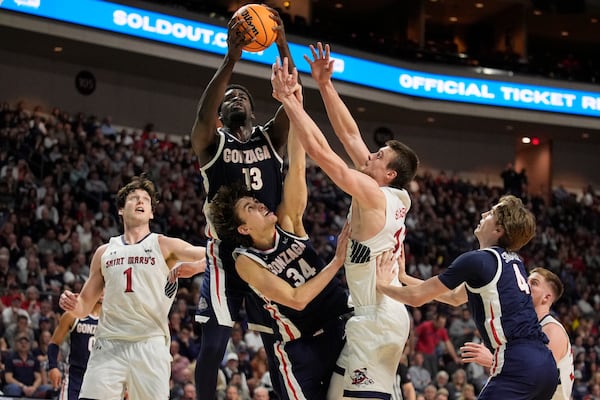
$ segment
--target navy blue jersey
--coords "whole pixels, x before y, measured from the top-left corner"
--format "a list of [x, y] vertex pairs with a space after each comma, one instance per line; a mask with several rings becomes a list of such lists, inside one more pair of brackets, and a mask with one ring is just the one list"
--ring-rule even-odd
[[[255, 126], [251, 136], [247, 141], [243, 142], [223, 129], [218, 129], [217, 134], [219, 138], [217, 151], [211, 160], [200, 169], [203, 179], [204, 189], [207, 194], [206, 201], [210, 202], [221, 186], [230, 184], [234, 182], [244, 182], [246, 186], [258, 200], [265, 204], [271, 210], [275, 210], [279, 204], [282, 196], [283, 176], [283, 161], [272, 144], [268, 135], [262, 126]], [[209, 233], [214, 235], [214, 231]]]
[[439, 277], [440, 281], [448, 288], [453, 289], [465, 281], [468, 295], [468, 302], [472, 315], [484, 342], [488, 348], [495, 349], [507, 343], [521, 339], [539, 341], [547, 343], [548, 339], [542, 331], [535, 312], [523, 262], [516, 253], [510, 252], [498, 247], [494, 247], [468, 252], [458, 257]]
[[[301, 312], [274, 302], [268, 302], [265, 306], [274, 320], [274, 329], [283, 341], [295, 340], [302, 336], [312, 335], [351, 310], [348, 306], [348, 296], [338, 279], [334, 278], [317, 297], [315, 297]], [[274, 248], [267, 250], [260, 250], [253, 248], [239, 248], [235, 250], [235, 255], [244, 254], [288, 283], [292, 287], [300, 286], [317, 275], [325, 266], [323, 260], [319, 257], [308, 238], [301, 238], [284, 231], [277, 225]]]
[[240, 278], [235, 269], [235, 262], [232, 257], [233, 247], [218, 240], [216, 233], [210, 222], [209, 203], [221, 186], [229, 185], [237, 181], [243, 181], [257, 199], [274, 211], [279, 204], [282, 196], [283, 178], [283, 161], [272, 144], [265, 128], [256, 125], [249, 140], [243, 142], [223, 129], [217, 129], [218, 147], [212, 159], [200, 169], [203, 179], [204, 188], [207, 194], [204, 212], [207, 218], [206, 232], [209, 239], [207, 246], [207, 265], [197, 312], [196, 320], [204, 324], [213, 314], [220, 325], [232, 326], [234, 321], [239, 320], [239, 311], [245, 299], [249, 322], [253, 329], [265, 331], [264, 324], [270, 324], [268, 315], [260, 308], [263, 302], [249, 289], [247, 284]]
[[86, 369], [91, 350], [93, 346], [95, 338], [94, 337], [98, 323], [98, 318], [90, 315], [82, 319], [76, 319], [74, 322], [70, 332], [70, 350], [68, 360], [69, 367], [76, 367], [84, 370]]

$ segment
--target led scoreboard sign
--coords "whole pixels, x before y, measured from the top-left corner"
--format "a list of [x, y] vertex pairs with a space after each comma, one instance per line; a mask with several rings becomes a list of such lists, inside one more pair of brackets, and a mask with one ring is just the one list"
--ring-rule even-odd
[[[506, 80], [476, 79], [465, 77], [421, 72], [339, 53], [332, 53], [336, 79], [358, 85], [410, 96], [443, 101], [456, 102], [595, 117], [600, 117], [600, 93], [570, 89], [566, 87], [542, 86], [510, 82]], [[7, 10], [60, 21], [207, 52], [224, 55], [227, 49], [227, 29], [223, 27], [106, 1], [92, 0], [0, 0], [0, 19], [5, 18]], [[250, 62], [271, 65], [278, 54], [276, 46], [271, 46], [261, 53], [243, 53], [243, 59]], [[308, 47], [289, 43], [291, 53], [295, 60], [301, 60], [308, 51]], [[301, 62], [297, 67], [300, 72], [311, 73], [307, 63]]]

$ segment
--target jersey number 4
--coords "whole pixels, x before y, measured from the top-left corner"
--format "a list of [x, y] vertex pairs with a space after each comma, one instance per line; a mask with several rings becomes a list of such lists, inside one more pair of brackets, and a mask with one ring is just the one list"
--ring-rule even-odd
[[517, 283], [518, 286], [520, 290], [528, 294], [530, 294], [530, 288], [528, 283], [526, 279], [521, 273], [519, 268], [517, 264], [513, 264], [513, 267]]

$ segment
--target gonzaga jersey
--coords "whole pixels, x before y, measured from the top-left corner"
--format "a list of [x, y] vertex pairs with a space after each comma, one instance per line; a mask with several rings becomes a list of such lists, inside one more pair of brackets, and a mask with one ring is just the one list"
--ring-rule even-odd
[[274, 211], [279, 204], [282, 196], [283, 168], [283, 161], [273, 146], [268, 135], [262, 126], [255, 126], [251, 136], [247, 141], [243, 142], [222, 128], [217, 129], [218, 141], [218, 148], [214, 156], [207, 164], [200, 168], [203, 179], [204, 189], [207, 194], [204, 208], [204, 212], [207, 218], [207, 237], [216, 239], [216, 233], [210, 224], [210, 216], [208, 205], [221, 186], [241, 181], [250, 189], [255, 197], [270, 209]]
[[[271, 302], [265, 297], [266, 307], [274, 321], [274, 329], [279, 335], [282, 341], [286, 342], [294, 340], [304, 336], [312, 336], [328, 324], [350, 311], [348, 304], [348, 297], [339, 280], [335, 277], [318, 296], [317, 295], [301, 312], [277, 303]], [[325, 267], [325, 263], [318, 255], [307, 237], [299, 237], [287, 232], [276, 226], [275, 245], [269, 250], [260, 250], [253, 248], [238, 248], [235, 252], [236, 257], [242, 253], [285, 281], [292, 287], [298, 287], [314, 277]], [[257, 289], [252, 288], [257, 294], [262, 295]]]
[[204, 189], [207, 194], [204, 210], [207, 220], [206, 235], [210, 239], [207, 243], [207, 266], [196, 317], [197, 321], [203, 323], [214, 313], [220, 325], [231, 326], [239, 317], [238, 313], [243, 299], [249, 294], [245, 301], [251, 303], [247, 308], [253, 329], [265, 331], [264, 325], [269, 316], [263, 315], [255, 309], [261, 306], [262, 301], [258, 299], [249, 291], [246, 283], [240, 278], [235, 269], [235, 263], [232, 254], [235, 247], [220, 241], [210, 221], [209, 203], [220, 187], [238, 181], [243, 181], [255, 197], [271, 210], [275, 210], [279, 204], [282, 196], [283, 174], [283, 161], [273, 146], [268, 135], [263, 127], [255, 126], [250, 139], [243, 142], [223, 129], [218, 129], [218, 148], [213, 158], [200, 169], [203, 179]]
[[[405, 218], [410, 206], [410, 199], [406, 190], [389, 187], [380, 187], [386, 198], [386, 216], [384, 228], [373, 237], [363, 242], [351, 240], [348, 246], [345, 267], [346, 276], [353, 303], [355, 307], [376, 305], [385, 302], [395, 302], [388, 297], [376, 292], [376, 277], [375, 258], [384, 251], [392, 249], [397, 250], [404, 240], [405, 234]], [[394, 285], [400, 285], [398, 280], [394, 279]], [[351, 212], [348, 216], [349, 221], [352, 217]]]
[[95, 340], [95, 334], [98, 323], [98, 318], [91, 315], [89, 315], [82, 319], [76, 319], [70, 331], [69, 339], [70, 341], [70, 347], [69, 356], [67, 361], [69, 366], [78, 368], [85, 370], [88, 362], [89, 356]]
[[168, 313], [172, 304], [176, 290], [176, 284], [168, 283], [168, 275], [170, 270], [166, 263], [158, 242], [159, 235], [151, 233], [137, 243], [131, 244], [125, 243], [123, 236], [111, 238], [101, 258], [101, 270], [105, 283], [103, 307], [96, 333], [97, 338], [115, 339], [129, 341], [139, 341], [147, 338], [159, 336], [170, 337], [168, 326]]
[[[567, 341], [568, 348], [564, 357], [556, 362], [559, 372], [560, 380], [552, 400], [569, 400], [571, 397], [574, 378], [574, 367], [573, 354], [570, 341]], [[559, 325], [566, 335], [567, 335], [565, 328], [561, 323], [549, 314], [541, 319], [540, 324], [542, 326], [553, 323]]]
[[468, 301], [472, 314], [482, 338], [487, 347], [495, 349], [511, 341], [521, 339], [548, 342], [547, 338], [542, 331], [534, 309], [523, 263], [517, 254], [498, 247], [494, 247], [468, 252], [458, 257], [439, 277], [442, 283], [450, 289], [454, 289], [463, 282], [466, 282]]

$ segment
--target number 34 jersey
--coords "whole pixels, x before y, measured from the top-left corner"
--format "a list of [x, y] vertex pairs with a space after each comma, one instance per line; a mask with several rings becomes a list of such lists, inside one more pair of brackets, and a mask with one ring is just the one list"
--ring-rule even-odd
[[[273, 319], [274, 323], [273, 329], [279, 334], [282, 341], [289, 341], [297, 339], [303, 336], [311, 336], [318, 332], [326, 326], [351, 310], [348, 305], [348, 296], [339, 279], [334, 278], [303, 310], [299, 311], [271, 301], [265, 297], [266, 303], [265, 307]], [[253, 248], [239, 248], [235, 250], [234, 256], [245, 255], [285, 281], [292, 287], [298, 287], [314, 277], [325, 267], [325, 263], [318, 255], [307, 237], [299, 237], [287, 232], [276, 226], [275, 244], [273, 248], [266, 250], [260, 250]], [[257, 289], [252, 288], [257, 294], [262, 295]]]
[[158, 239], [160, 235], [151, 233], [137, 243], [129, 244], [125, 242], [123, 236], [112, 237], [108, 243], [101, 257], [101, 270], [105, 283], [105, 288], [102, 311], [96, 333], [96, 338], [102, 338], [129, 341], [137, 341], [158, 336], [169, 337], [168, 320], [168, 313], [172, 304], [176, 290], [176, 283], [172, 284], [168, 283], [168, 275], [170, 270], [166, 263], [160, 247]]

